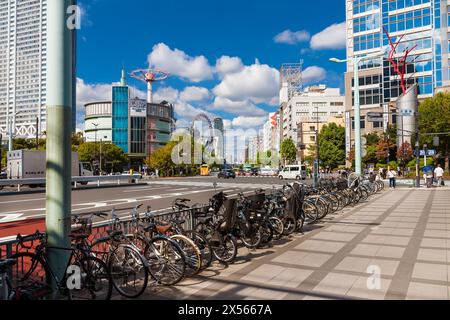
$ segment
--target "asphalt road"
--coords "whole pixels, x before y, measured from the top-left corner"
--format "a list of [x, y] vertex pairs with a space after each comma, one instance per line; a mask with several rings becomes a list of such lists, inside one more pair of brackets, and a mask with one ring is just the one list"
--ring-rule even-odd
[[[275, 178], [247, 177], [225, 180], [212, 177], [197, 177], [193, 178], [171, 179], [161, 179], [149, 180], [140, 185], [120, 186], [105, 188], [79, 189], [72, 192], [72, 214], [84, 214], [96, 212], [103, 212], [108, 213], [115, 208], [121, 217], [129, 216], [132, 209], [139, 204], [144, 204], [144, 208], [150, 205], [153, 211], [161, 211], [170, 210], [173, 202], [176, 198], [187, 198], [192, 200], [191, 204], [206, 204], [212, 196], [218, 192], [223, 191], [230, 196], [235, 196], [239, 193], [252, 193], [257, 189], [269, 189], [282, 185], [288, 181], [281, 181]], [[42, 227], [45, 216], [45, 190], [31, 192], [11, 193], [0, 193], [0, 238], [13, 236], [21, 232], [33, 232]], [[218, 183], [215, 189], [213, 183]]]

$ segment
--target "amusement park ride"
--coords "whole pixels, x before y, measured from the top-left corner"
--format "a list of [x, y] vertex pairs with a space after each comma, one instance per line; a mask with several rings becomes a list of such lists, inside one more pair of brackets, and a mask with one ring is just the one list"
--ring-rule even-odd
[[155, 69], [147, 68], [149, 69], [140, 69], [133, 71], [130, 75], [134, 78], [140, 81], [147, 83], [147, 102], [149, 103], [153, 103], [153, 84], [154, 82], [158, 82], [166, 80], [170, 75], [167, 73], [163, 71]]

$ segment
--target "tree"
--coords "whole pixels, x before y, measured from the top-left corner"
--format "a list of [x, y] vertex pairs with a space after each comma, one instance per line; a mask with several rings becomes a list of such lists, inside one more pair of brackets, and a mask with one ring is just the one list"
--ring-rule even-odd
[[[129, 160], [121, 148], [113, 144], [109, 143], [102, 143], [102, 169], [107, 169], [105, 168], [111, 169], [116, 172], [121, 172], [128, 164]], [[84, 143], [78, 148], [79, 160], [83, 162], [87, 162], [92, 163], [99, 160], [100, 149], [100, 145], [98, 142], [97, 144], [89, 142], [90, 143]], [[113, 168], [107, 166], [106, 163], [111, 163]]]
[[[439, 93], [432, 98], [427, 99], [420, 104], [419, 109], [419, 129], [421, 133], [445, 133], [450, 131], [450, 93]], [[437, 150], [446, 160], [446, 166], [448, 170], [449, 156], [450, 134], [438, 136], [440, 137], [440, 145]], [[430, 135], [428, 136], [421, 136], [420, 143], [422, 145], [427, 144], [432, 147], [434, 136]]]
[[282, 142], [281, 149], [281, 156], [284, 160], [285, 162], [292, 163], [297, 160], [297, 149], [294, 142], [290, 137]]
[[402, 166], [403, 170], [404, 171], [409, 162], [412, 160], [413, 156], [413, 150], [411, 145], [407, 142], [405, 142], [400, 148], [398, 151], [397, 156], [398, 163]]
[[345, 163], [346, 156], [345, 151], [345, 128], [334, 123], [329, 124], [324, 126], [323, 127], [319, 135], [319, 155], [322, 166], [334, 169]]
[[366, 145], [369, 146], [375, 146], [379, 143], [380, 139], [380, 136], [376, 133], [370, 133], [364, 136], [366, 139]]

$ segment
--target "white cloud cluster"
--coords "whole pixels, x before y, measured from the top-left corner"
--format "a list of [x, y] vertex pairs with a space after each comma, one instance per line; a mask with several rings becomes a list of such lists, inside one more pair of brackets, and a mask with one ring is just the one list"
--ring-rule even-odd
[[303, 42], [306, 42], [310, 40], [310, 33], [304, 30], [298, 31], [285, 30], [274, 37], [274, 41], [277, 43], [281, 43], [293, 45]]
[[307, 84], [316, 83], [326, 79], [327, 75], [327, 74], [326, 70], [320, 67], [316, 66], [312, 66], [305, 69], [302, 74], [303, 82]]
[[235, 57], [223, 56], [217, 60], [215, 69], [218, 74], [222, 77], [228, 74], [230, 74], [238, 72], [244, 69], [244, 65], [242, 61], [239, 57]]
[[213, 92], [216, 96], [228, 99], [234, 101], [241, 101], [250, 100], [255, 103], [265, 103], [273, 105], [279, 104], [278, 103], [277, 99], [279, 91], [279, 71], [267, 65], [263, 65], [258, 62], [250, 66], [245, 66], [240, 72], [225, 75], [221, 83], [214, 88]]
[[342, 23], [337, 23], [330, 26], [326, 28], [322, 31], [312, 36], [310, 44], [311, 48], [315, 50], [332, 49], [332, 50], [341, 49], [346, 49], [346, 22]]
[[267, 112], [260, 108], [255, 105], [255, 104], [248, 100], [240, 101], [233, 101], [229, 99], [221, 97], [216, 97], [213, 104], [208, 108], [214, 110], [218, 110], [225, 111], [228, 113], [241, 116], [251, 116], [249, 115], [258, 116], [262, 116], [267, 114]]
[[148, 58], [149, 65], [153, 68], [160, 69], [195, 83], [214, 78], [213, 77], [214, 69], [209, 64], [208, 60], [203, 56], [191, 57], [184, 52], [178, 49], [172, 49], [162, 42], [153, 47], [153, 49]]
[[211, 93], [207, 88], [192, 86], [188, 87], [186, 87], [180, 94], [180, 96], [181, 100], [189, 102], [198, 102], [205, 101], [211, 98], [212, 94]]

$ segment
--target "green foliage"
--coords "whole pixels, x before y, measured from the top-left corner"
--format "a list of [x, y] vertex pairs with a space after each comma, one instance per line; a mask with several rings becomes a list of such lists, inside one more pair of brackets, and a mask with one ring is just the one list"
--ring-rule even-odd
[[291, 138], [290, 138], [283, 141], [281, 147], [281, 157], [286, 161], [290, 163], [293, 163], [297, 158], [297, 149], [294, 142]]
[[334, 169], [341, 165], [345, 164], [345, 160], [346, 156], [345, 151], [345, 128], [341, 126], [336, 125], [334, 122], [323, 127], [319, 135], [319, 151], [320, 159], [323, 167], [328, 167]]
[[[442, 133], [450, 131], [450, 93], [439, 93], [432, 98], [427, 99], [420, 104], [419, 109], [419, 128], [421, 133]], [[448, 156], [449, 152], [448, 148], [450, 141], [450, 135], [440, 136], [441, 143], [437, 150], [443, 154]], [[431, 135], [429, 136], [421, 136], [420, 143], [421, 145], [426, 144], [432, 146], [434, 137]]]
[[[110, 143], [102, 143], [102, 168], [111, 171], [120, 172], [127, 166], [129, 161], [128, 158], [124, 153], [122, 149], [115, 145]], [[90, 142], [81, 144], [78, 149], [79, 157], [80, 162], [87, 162], [92, 163], [95, 161], [99, 161], [100, 157], [100, 143], [95, 144]]]
[[370, 146], [376, 146], [379, 142], [381, 138], [380, 137], [377, 133], [372, 133], [365, 135], [365, 136], [367, 143], [365, 144], [369, 147]]

